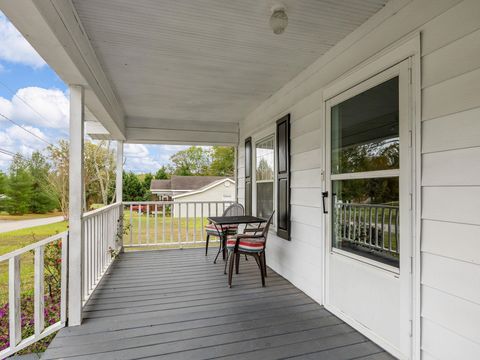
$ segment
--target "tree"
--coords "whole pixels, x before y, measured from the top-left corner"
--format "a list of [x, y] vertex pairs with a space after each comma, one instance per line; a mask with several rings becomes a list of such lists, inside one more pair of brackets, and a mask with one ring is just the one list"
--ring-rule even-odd
[[154, 177], [156, 179], [160, 179], [158, 180], [165, 179], [169, 179], [170, 177], [170, 175], [167, 168], [168, 167], [162, 166], [156, 173]]
[[150, 190], [151, 182], [153, 179], [154, 178], [152, 174], [150, 173], [146, 173], [143, 182], [143, 186], [145, 190], [149, 192]]
[[148, 195], [142, 183], [138, 177], [132, 172], [123, 172], [123, 201], [143, 201], [147, 199]]
[[30, 212], [35, 213], [46, 213], [54, 210], [57, 206], [57, 202], [55, 198], [48, 179], [50, 170], [50, 166], [45, 157], [38, 151], [32, 154], [31, 158], [27, 162], [29, 171], [32, 181], [30, 204]]
[[7, 210], [9, 214], [22, 215], [28, 212], [29, 210], [32, 191], [32, 179], [28, 170], [28, 163], [20, 154], [16, 154], [13, 159], [9, 169], [9, 175], [7, 191]]
[[58, 204], [62, 212], [65, 219], [68, 219], [68, 208], [69, 204], [68, 200], [69, 194], [69, 143], [65, 140], [60, 140], [57, 146], [48, 145], [47, 150], [52, 166], [49, 176], [49, 180]]
[[109, 191], [115, 183], [115, 158], [113, 148], [112, 150], [110, 141], [101, 141], [97, 143], [89, 142], [85, 142], [85, 181], [86, 197], [85, 201], [88, 209], [93, 203], [100, 203], [106, 205], [111, 201], [114, 201], [114, 198], [109, 199]]
[[211, 154], [211, 158], [212, 158], [209, 169], [209, 175], [218, 176], [233, 176], [235, 167], [234, 163], [235, 155], [235, 151], [233, 147], [221, 146], [213, 146]]
[[191, 146], [172, 155], [170, 159], [173, 164], [173, 174], [183, 176], [196, 175], [207, 175], [210, 162], [210, 156], [209, 151], [201, 147]]

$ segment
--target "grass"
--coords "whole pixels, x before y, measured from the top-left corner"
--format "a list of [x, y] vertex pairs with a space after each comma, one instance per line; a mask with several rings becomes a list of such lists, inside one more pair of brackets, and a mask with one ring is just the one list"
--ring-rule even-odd
[[[54, 235], [62, 232], [67, 229], [67, 221], [45, 225], [3, 233], [0, 233], [0, 255], [19, 249], [30, 244]], [[33, 290], [33, 275], [34, 269], [33, 258], [33, 254], [29, 252], [22, 255], [20, 267], [21, 269], [21, 293], [31, 293]], [[0, 263], [0, 304], [8, 299], [8, 262], [4, 261]]]
[[10, 221], [27, 220], [43, 218], [54, 217], [59, 216], [63, 216], [63, 212], [53, 212], [45, 214], [33, 214], [15, 215], [11, 215], [5, 212], [0, 212], [0, 220]]

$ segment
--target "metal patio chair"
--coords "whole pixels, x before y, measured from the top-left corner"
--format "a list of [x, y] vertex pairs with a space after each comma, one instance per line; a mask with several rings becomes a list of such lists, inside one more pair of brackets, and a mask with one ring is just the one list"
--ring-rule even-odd
[[235, 265], [237, 275], [239, 272], [240, 255], [250, 256], [254, 257], [260, 270], [262, 283], [262, 286], [265, 287], [265, 278], [267, 275], [266, 259], [265, 252], [268, 233], [275, 211], [271, 215], [263, 228], [246, 228], [242, 234], [231, 235], [227, 237], [227, 251], [228, 249], [227, 262], [229, 259], [228, 283], [230, 288], [232, 285], [233, 269]]
[[[220, 240], [220, 247], [222, 247], [222, 242], [225, 236], [231, 235], [235, 235], [238, 229], [238, 225], [234, 224], [230, 225], [224, 225], [220, 228], [214, 224], [208, 223], [205, 228], [207, 236], [206, 241], [205, 256], [209, 255], [208, 254], [209, 241], [211, 236], [218, 237]], [[224, 210], [222, 216], [240, 216], [244, 215], [244, 208], [241, 204], [235, 203]]]

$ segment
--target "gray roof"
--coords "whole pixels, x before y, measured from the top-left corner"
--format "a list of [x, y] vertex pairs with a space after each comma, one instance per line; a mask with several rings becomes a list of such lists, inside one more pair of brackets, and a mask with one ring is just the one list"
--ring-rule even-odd
[[180, 191], [197, 190], [208, 185], [212, 183], [223, 179], [227, 179], [229, 177], [215, 176], [172, 176], [171, 179], [165, 180], [152, 180], [150, 190], [154, 191], [159, 190], [167, 190], [174, 191], [172, 190]]

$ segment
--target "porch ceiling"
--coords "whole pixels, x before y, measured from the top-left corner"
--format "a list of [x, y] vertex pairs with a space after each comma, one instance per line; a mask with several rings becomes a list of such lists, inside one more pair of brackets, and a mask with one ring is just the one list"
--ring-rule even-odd
[[[78, 68], [86, 82], [100, 98], [111, 86], [113, 96], [104, 99], [103, 105], [112, 112], [115, 107], [120, 108], [125, 128], [120, 123], [118, 127], [129, 142], [171, 142], [236, 143], [238, 139], [238, 122], [301, 71], [383, 7], [388, 0], [280, 0], [286, 6], [290, 24], [283, 35], [275, 35], [269, 27], [269, 19], [274, 0], [203, 0], [189, 1], [167, 0], [71, 0], [73, 2], [20, 0], [14, 6], [6, 0], [0, 0], [7, 15], [47, 61], [67, 82], [78, 81], [65, 66], [64, 57], [56, 56], [55, 51], [64, 50]], [[48, 26], [57, 38], [58, 46], [45, 50], [45, 37], [39, 22]], [[99, 111], [91, 109], [95, 116], [112, 134], [111, 127]], [[30, 16], [37, 15], [43, 21], [26, 21], [23, 15], [27, 9]]]

